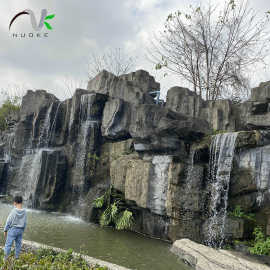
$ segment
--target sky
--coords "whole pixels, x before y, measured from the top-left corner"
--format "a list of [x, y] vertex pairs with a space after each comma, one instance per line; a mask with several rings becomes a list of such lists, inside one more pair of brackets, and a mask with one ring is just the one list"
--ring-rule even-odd
[[[163, 72], [156, 71], [153, 64], [148, 61], [146, 56], [150, 41], [154, 34], [161, 31], [168, 14], [177, 10], [183, 10], [191, 4], [199, 4], [197, 0], [110, 0], [89, 1], [67, 0], [63, 1], [57, 0], [9, 0], [0, 2], [0, 89], [20, 94], [27, 89], [43, 89], [54, 94], [60, 99], [69, 98], [73, 90], [77, 87], [86, 88], [87, 82], [87, 67], [89, 56], [93, 52], [99, 54], [111, 48], [121, 48], [126, 54], [136, 59], [136, 69], [145, 69], [161, 83], [162, 96], [165, 97], [167, 90], [173, 86], [187, 86], [184, 81], [172, 75], [163, 78]], [[10, 32], [8, 28], [10, 22], [14, 15], [26, 9], [33, 9], [38, 21], [43, 8], [48, 10], [48, 14], [55, 14], [55, 18], [49, 21], [54, 30], [49, 31], [41, 30], [49, 33], [47, 38], [12, 38], [11, 33], [30, 32], [35, 33], [31, 26], [29, 16], [21, 16], [13, 24]], [[270, 9], [270, 0], [250, 0], [256, 10], [262, 13]], [[254, 74], [253, 82], [254, 86], [260, 82], [270, 80], [270, 73], [266, 70]], [[225, 0], [211, 0], [216, 3], [223, 3]], [[200, 0], [204, 2], [209, 0]]]

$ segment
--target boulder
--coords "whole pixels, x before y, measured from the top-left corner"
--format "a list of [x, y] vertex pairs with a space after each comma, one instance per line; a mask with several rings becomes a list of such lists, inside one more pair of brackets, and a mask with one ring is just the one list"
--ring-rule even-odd
[[136, 224], [135, 229], [134, 227], [135, 232], [141, 232], [141, 233], [156, 237], [157, 238], [166, 240], [170, 240], [168, 237], [168, 228], [170, 221], [168, 217], [155, 214], [154, 214], [147, 209], [141, 209], [140, 213], [137, 210], [136, 219]]
[[207, 120], [215, 131], [221, 130], [222, 131], [235, 131], [236, 129], [237, 114], [238, 114], [230, 100], [218, 100], [214, 101], [207, 101], [204, 108], [202, 109], [201, 118]]
[[267, 103], [265, 102], [270, 102], [270, 81], [266, 82], [262, 82], [258, 87], [252, 89], [251, 91], [251, 95], [249, 99], [249, 101], [258, 102], [262, 102]]
[[126, 200], [135, 202], [137, 206], [148, 209], [153, 213], [160, 215], [166, 215], [166, 207], [168, 192], [169, 171], [172, 161], [172, 156], [160, 155], [148, 156], [142, 159], [137, 154], [130, 154], [128, 155], [123, 155], [116, 159], [111, 164], [111, 182], [113, 187], [123, 192]]
[[204, 185], [204, 180], [205, 170], [203, 166], [199, 164], [186, 164], [186, 162], [179, 162], [177, 160], [171, 163], [169, 173], [169, 181], [166, 205], [167, 215], [172, 218], [168, 228], [168, 235], [170, 239], [174, 241], [180, 238], [188, 238], [197, 241], [202, 241], [203, 237], [202, 222], [204, 219], [204, 215], [207, 199], [206, 189]]
[[258, 87], [252, 89], [250, 99], [240, 105], [240, 112], [241, 110], [240, 118], [244, 124], [245, 129], [270, 129], [270, 82], [261, 83]]
[[[129, 76], [118, 77], [104, 70], [103, 71], [96, 76], [96, 77], [89, 81], [87, 88], [88, 90], [107, 95], [111, 97], [120, 98], [128, 102], [136, 104], [154, 104], [154, 99], [145, 90], [145, 85], [141, 86], [137, 84], [140, 79], [136, 80], [132, 79], [133, 80], [128, 80]], [[144, 83], [148, 79], [143, 79]], [[147, 72], [148, 76], [150, 76]], [[151, 77], [149, 80], [151, 81]], [[151, 88], [149, 91], [150, 92]]]
[[[69, 116], [68, 120], [69, 128], [68, 126], [69, 140], [70, 142], [74, 142], [76, 139], [76, 137], [80, 131], [80, 127], [79, 123], [83, 121], [89, 120], [94, 121], [101, 121], [105, 103], [108, 98], [106, 95], [82, 89], [76, 89], [71, 101], [67, 103], [68, 108], [66, 110]], [[90, 116], [87, 120], [87, 113]]]
[[129, 130], [131, 114], [131, 107], [129, 103], [125, 102], [121, 99], [115, 98], [111, 98], [106, 104], [104, 109], [102, 123], [102, 135], [107, 138], [110, 139], [125, 139], [129, 137], [130, 137]]
[[235, 217], [227, 217], [225, 223], [224, 232], [226, 240], [241, 239], [243, 239], [244, 235], [244, 225], [245, 221], [243, 219]]
[[147, 71], [143, 70], [137, 70], [137, 71], [129, 73], [130, 74], [124, 74], [118, 77], [124, 80], [132, 82], [135, 85], [139, 87], [144, 91], [142, 92], [148, 93], [152, 91], [159, 91], [160, 89], [160, 83], [156, 82], [153, 76], [150, 75]]
[[165, 108], [160, 107], [156, 105], [141, 105], [139, 106], [134, 106], [131, 119], [130, 133], [133, 138], [147, 139], [155, 135], [162, 137], [175, 137], [188, 138], [192, 141], [192, 138], [198, 138], [203, 135], [209, 133], [209, 125], [204, 121], [200, 120], [196, 118], [189, 117], [179, 113], [174, 112]]
[[246, 125], [245, 125], [247, 129], [270, 129], [270, 112], [266, 114], [256, 115], [249, 114], [246, 121]]
[[55, 108], [55, 104], [60, 101], [52, 94], [48, 94], [45, 90], [41, 90], [33, 91], [29, 90], [22, 100], [22, 103], [20, 111], [20, 120], [16, 127], [15, 134], [14, 148], [16, 153], [21, 155], [25, 149], [35, 148], [39, 143], [39, 139], [43, 131], [43, 127], [46, 120], [48, 114], [53, 114], [53, 108]]
[[270, 187], [269, 179], [270, 149], [270, 145], [266, 145], [266, 146], [247, 149], [242, 150], [235, 159], [234, 170], [233, 168], [230, 190], [230, 197], [231, 205], [240, 205], [244, 210], [253, 211], [260, 209], [269, 208], [270, 195], [269, 191]]
[[187, 116], [199, 118], [208, 121], [209, 125], [213, 130], [232, 131], [236, 130], [236, 124], [238, 112], [233, 104], [228, 100], [205, 101], [198, 95], [194, 92], [186, 88], [178, 87], [174, 87], [169, 89], [167, 94], [166, 107], [174, 111], [182, 114]]
[[151, 162], [145, 161], [138, 159], [130, 159], [127, 165], [128, 167], [126, 172], [125, 187], [125, 199], [128, 200], [136, 202], [136, 205], [143, 208], [148, 208], [149, 181], [149, 176], [151, 172], [152, 166]]
[[26, 95], [24, 96], [23, 96], [20, 113], [21, 118], [24, 119], [28, 116], [33, 114], [37, 115], [42, 109], [44, 107], [48, 107], [53, 102], [57, 101], [58, 99], [52, 94], [47, 93], [45, 90], [35, 90], [37, 91], [28, 90]]
[[127, 172], [129, 168], [132, 161], [137, 160], [139, 157], [137, 153], [133, 152], [133, 141], [134, 140], [130, 139], [128, 140], [114, 143], [110, 143], [109, 155], [110, 173], [111, 183], [115, 189], [119, 190], [120, 191], [125, 194], [125, 189], [127, 176]]
[[166, 108], [170, 109], [176, 112], [178, 112], [187, 116], [194, 117], [200, 117], [200, 114], [205, 102], [204, 101], [201, 97], [194, 92], [189, 90], [190, 89], [179, 87], [173, 87], [168, 90], [167, 94], [166, 103]]
[[189, 117], [179, 113], [174, 112], [158, 105], [149, 105], [145, 104], [135, 105], [115, 98], [108, 101], [105, 106], [102, 123], [102, 134], [105, 138], [112, 139], [126, 139], [132, 137], [134, 140], [134, 144], [135, 150], [139, 152], [150, 151], [158, 151], [162, 152], [169, 151], [183, 151], [181, 148], [181, 140], [186, 140], [190, 141], [195, 140], [211, 131], [207, 122], [197, 118]]
[[270, 269], [267, 265], [262, 264], [254, 259], [250, 259], [249, 257], [241, 255], [235, 252], [224, 250], [216, 250], [211, 248], [191, 241], [186, 239], [174, 241], [171, 251], [175, 254], [194, 269], [197, 270], [246, 270], [268, 270]]

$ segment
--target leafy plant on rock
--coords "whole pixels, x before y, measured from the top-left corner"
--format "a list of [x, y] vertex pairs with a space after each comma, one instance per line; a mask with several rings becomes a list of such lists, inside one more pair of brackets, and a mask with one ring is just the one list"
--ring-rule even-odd
[[261, 227], [256, 227], [254, 230], [253, 234], [255, 237], [255, 239], [253, 247], [249, 248], [249, 250], [251, 254], [260, 255], [270, 255], [270, 237], [268, 237], [266, 238], [263, 232]]
[[236, 205], [234, 209], [230, 212], [229, 211], [229, 216], [241, 218], [251, 221], [254, 221], [255, 223], [255, 215], [252, 213], [245, 213], [240, 205]]
[[122, 194], [111, 187], [102, 196], [97, 198], [94, 202], [94, 207], [103, 210], [99, 218], [99, 222], [102, 227], [112, 225], [118, 230], [124, 230], [131, 229], [134, 224], [134, 220], [133, 213], [128, 207], [126, 203]]

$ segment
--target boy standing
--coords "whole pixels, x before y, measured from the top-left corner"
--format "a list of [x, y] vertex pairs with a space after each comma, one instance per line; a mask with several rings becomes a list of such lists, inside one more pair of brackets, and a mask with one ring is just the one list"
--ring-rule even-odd
[[7, 259], [10, 254], [13, 241], [15, 241], [15, 256], [17, 260], [19, 256], [21, 249], [23, 232], [24, 232], [26, 225], [26, 213], [25, 209], [22, 208], [22, 202], [23, 200], [21, 196], [15, 196], [14, 199], [14, 208], [10, 213], [7, 219], [6, 224], [4, 230], [4, 235], [6, 239], [6, 241], [4, 250], [5, 256], [5, 260]]

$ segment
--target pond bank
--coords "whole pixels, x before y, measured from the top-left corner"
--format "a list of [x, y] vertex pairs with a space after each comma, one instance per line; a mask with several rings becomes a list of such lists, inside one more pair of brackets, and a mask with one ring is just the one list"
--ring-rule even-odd
[[[93, 267], [97, 265], [103, 267], [107, 267], [108, 269], [109, 270], [130, 270], [132, 269], [127, 268], [114, 264], [101, 260], [85, 255], [74, 252], [71, 254], [75, 257], [80, 257], [84, 260], [89, 264], [89, 266]], [[23, 240], [23, 243], [22, 250], [28, 252], [36, 252], [37, 250], [46, 249], [53, 250], [59, 253], [63, 253], [68, 251], [63, 249], [62, 249], [31, 241]], [[4, 247], [0, 246], [1, 249], [4, 249], [2, 248]]]

